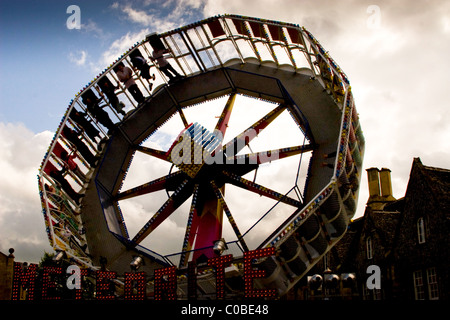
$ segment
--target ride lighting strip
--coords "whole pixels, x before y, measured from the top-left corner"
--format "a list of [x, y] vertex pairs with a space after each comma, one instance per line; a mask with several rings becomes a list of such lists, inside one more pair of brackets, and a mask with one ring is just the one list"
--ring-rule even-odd
[[[317, 211], [334, 190], [338, 192], [336, 185], [338, 180], [342, 174], [346, 176], [345, 166], [351, 166], [355, 161], [359, 167], [362, 163], [361, 160], [364, 149], [364, 140], [357, 137], [357, 145], [353, 150], [355, 158], [352, 157], [349, 162], [347, 159], [347, 154], [349, 146], [349, 140], [350, 130], [354, 128], [355, 125], [359, 125], [357, 118], [350, 86], [344, 101], [345, 105], [345, 109], [342, 116], [340, 134], [340, 142], [338, 146], [336, 159], [334, 167], [334, 173], [333, 178], [330, 182], [315, 198], [310, 201], [306, 207], [302, 210], [288, 222], [286, 227], [276, 235], [273, 236], [262, 245], [260, 247], [278, 246], [288, 237], [311, 215]], [[360, 177], [360, 173], [358, 173], [358, 181]], [[350, 211], [349, 216], [353, 215]], [[351, 121], [355, 120], [356, 124]], [[353, 197], [357, 196], [349, 195]]]

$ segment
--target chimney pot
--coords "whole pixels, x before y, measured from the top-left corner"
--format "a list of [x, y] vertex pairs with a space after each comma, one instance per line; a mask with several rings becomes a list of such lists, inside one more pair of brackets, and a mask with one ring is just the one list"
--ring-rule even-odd
[[378, 168], [372, 167], [373, 168], [366, 169], [368, 175], [369, 195], [369, 201], [379, 200], [379, 199], [381, 195], [380, 189], [379, 172]]
[[390, 201], [395, 200], [395, 199], [392, 194], [392, 189], [391, 174], [391, 170], [387, 168], [382, 168], [379, 173], [380, 177], [381, 190], [381, 194], [384, 200]]

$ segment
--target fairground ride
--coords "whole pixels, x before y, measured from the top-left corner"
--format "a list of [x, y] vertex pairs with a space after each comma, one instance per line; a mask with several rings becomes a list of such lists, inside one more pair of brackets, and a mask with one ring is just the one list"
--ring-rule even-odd
[[[177, 266], [177, 299], [187, 299], [187, 275], [189, 262], [195, 262], [198, 269], [209, 259], [225, 254], [233, 254], [233, 260], [225, 275], [227, 298], [237, 298], [242, 290], [243, 254], [251, 250], [274, 247], [277, 254], [255, 260], [254, 267], [265, 271], [265, 277], [254, 280], [255, 288], [276, 289], [277, 296], [283, 296], [342, 238], [356, 209], [364, 148], [364, 140], [348, 78], [312, 34], [296, 24], [234, 15], [220, 15], [160, 34], [151, 34], [133, 46], [90, 82], [71, 100], [41, 165], [38, 178], [44, 217], [49, 240], [54, 249], [72, 262], [91, 269], [104, 268], [122, 274], [138, 267], [149, 275], [146, 289], [150, 297], [154, 285], [152, 277], [156, 268]], [[204, 267], [197, 277], [196, 289], [200, 297], [214, 296], [216, 279], [212, 269]], [[163, 52], [166, 60], [180, 75], [170, 79], [161, 61], [151, 58], [159, 51]], [[130, 69], [133, 80], [121, 81], [121, 67]]]

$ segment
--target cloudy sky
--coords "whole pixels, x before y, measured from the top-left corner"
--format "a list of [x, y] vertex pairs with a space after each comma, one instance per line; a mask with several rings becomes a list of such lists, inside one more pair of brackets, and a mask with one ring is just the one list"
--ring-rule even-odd
[[[398, 198], [404, 196], [413, 158], [419, 156], [425, 165], [450, 168], [449, 60], [450, 44], [450, 2], [445, 0], [411, 1], [345, 0], [341, 1], [323, 0], [218, 0], [58, 1], [0, 1], [0, 57], [1, 61], [0, 94], [0, 169], [3, 173], [0, 182], [0, 251], [6, 253], [10, 247], [15, 248], [17, 261], [39, 261], [44, 251], [51, 251], [46, 237], [38, 193], [37, 180], [38, 168], [56, 129], [70, 101], [79, 90], [132, 45], [152, 32], [163, 32], [217, 14], [230, 13], [295, 23], [304, 26], [316, 37], [349, 77], [366, 139], [365, 167], [386, 167], [392, 170], [394, 196]], [[79, 5], [81, 13], [81, 29], [68, 29], [66, 22], [70, 15], [66, 11], [71, 4]], [[362, 215], [368, 195], [366, 177], [364, 173], [357, 215]]]

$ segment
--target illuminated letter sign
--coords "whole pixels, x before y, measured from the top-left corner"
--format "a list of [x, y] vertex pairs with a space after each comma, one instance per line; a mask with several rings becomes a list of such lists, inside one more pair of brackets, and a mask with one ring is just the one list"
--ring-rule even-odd
[[167, 300], [176, 300], [176, 290], [177, 284], [176, 271], [176, 267], [167, 267], [165, 268], [155, 269], [155, 279], [154, 294], [155, 300], [163, 300], [164, 297], [166, 301]]
[[261, 278], [265, 277], [265, 270], [257, 270], [253, 269], [252, 262], [254, 259], [258, 259], [264, 257], [275, 255], [276, 251], [274, 247], [267, 248], [244, 252], [244, 269], [245, 297], [247, 298], [270, 297], [274, 297], [276, 293], [274, 289], [261, 289], [257, 290], [253, 288], [253, 279], [257, 278]]
[[117, 275], [116, 272], [106, 271], [97, 271], [96, 274], [96, 295], [97, 299], [102, 300], [111, 300], [115, 299], [115, 295], [107, 294], [111, 291], [111, 286], [114, 284], [109, 280], [111, 279], [115, 279]]
[[53, 288], [57, 288], [53, 280], [52, 282], [51, 275], [55, 274], [56, 275], [61, 275], [63, 272], [61, 267], [54, 267], [44, 266], [43, 271], [42, 292], [42, 299], [45, 300], [57, 300], [61, 299], [61, 297], [52, 295], [49, 295], [49, 289]]
[[[126, 272], [125, 275], [125, 287], [124, 292], [125, 300], [144, 300], [146, 292], [146, 279], [145, 272], [134, 273], [130, 273]], [[134, 289], [136, 289], [136, 293], [134, 293]]]
[[22, 264], [15, 262], [14, 265], [13, 283], [12, 292], [12, 300], [19, 300], [20, 290], [20, 285], [23, 288], [27, 288], [28, 300], [34, 300], [34, 292], [36, 275], [37, 265], [35, 264], [30, 264], [24, 273], [22, 269]]
[[225, 273], [224, 271], [226, 266], [229, 266], [232, 261], [233, 257], [230, 253], [230, 255], [227, 255], [208, 259], [208, 264], [209, 266], [213, 266], [215, 267], [216, 275], [216, 295], [217, 299], [223, 299], [225, 294], [224, 286], [225, 284]]
[[[244, 274], [245, 298], [274, 297], [276, 293], [276, 289], [253, 289], [253, 279], [265, 277], [265, 271], [253, 269], [253, 260], [275, 255], [276, 249], [272, 247], [244, 252]], [[176, 266], [154, 269], [154, 300], [177, 300], [177, 271]], [[37, 264], [31, 264], [26, 268], [16, 262], [14, 268], [12, 291], [12, 300], [20, 300], [22, 290], [26, 288], [27, 300], [35, 300], [35, 283], [37, 275]], [[124, 272], [124, 300], [146, 300], [146, 276], [145, 272], [134, 273]], [[225, 299], [225, 269], [233, 262], [233, 254], [208, 259], [207, 266], [215, 268], [216, 282], [216, 299]], [[103, 300], [115, 300], [115, 285], [113, 281], [117, 276], [116, 272], [98, 270], [96, 274], [96, 299]], [[41, 296], [45, 300], [57, 300], [63, 297], [54, 294], [56, 290], [55, 280], [52, 276], [59, 276], [64, 273], [62, 267], [44, 266], [43, 271]], [[81, 269], [77, 266], [69, 266], [65, 272], [69, 275], [66, 282], [67, 289], [71, 290], [75, 289], [75, 299], [82, 299], [82, 277], [88, 275], [88, 269]], [[195, 261], [190, 261], [188, 265], [187, 275], [188, 279], [188, 299], [197, 299], [197, 267]]]

